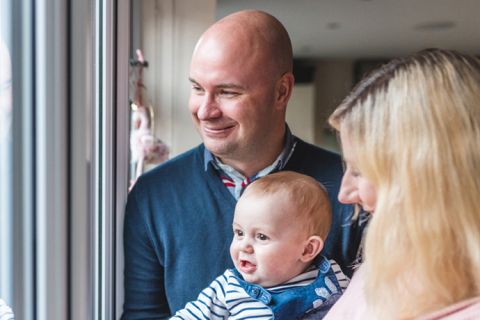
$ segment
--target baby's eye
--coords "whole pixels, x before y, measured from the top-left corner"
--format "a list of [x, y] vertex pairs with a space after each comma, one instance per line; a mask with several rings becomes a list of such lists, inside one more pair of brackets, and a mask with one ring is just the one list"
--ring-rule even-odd
[[242, 237], [244, 234], [242, 230], [238, 229], [234, 229], [234, 235], [237, 237]]
[[269, 237], [267, 235], [260, 233], [257, 234], [257, 239], [261, 240], [259, 241], [264, 241], [269, 240]]

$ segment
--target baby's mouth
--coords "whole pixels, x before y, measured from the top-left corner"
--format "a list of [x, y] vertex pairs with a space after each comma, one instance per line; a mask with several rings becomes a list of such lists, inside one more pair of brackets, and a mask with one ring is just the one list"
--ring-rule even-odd
[[252, 273], [256, 270], [257, 266], [254, 264], [246, 260], [240, 260], [240, 264], [239, 265], [240, 271], [242, 271], [244, 273]]

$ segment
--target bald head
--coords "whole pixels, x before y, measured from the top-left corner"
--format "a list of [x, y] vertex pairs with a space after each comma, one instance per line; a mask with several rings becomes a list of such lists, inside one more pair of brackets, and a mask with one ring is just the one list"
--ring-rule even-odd
[[257, 58], [261, 60], [261, 64], [265, 66], [269, 65], [268, 72], [274, 76], [278, 76], [287, 72], [292, 72], [292, 46], [288, 33], [282, 24], [276, 18], [269, 14], [261, 11], [253, 10], [244, 10], [232, 14], [225, 17], [214, 24], [204, 33], [197, 44], [195, 51], [196, 51], [205, 44], [212, 41], [221, 42], [225, 47], [228, 46], [237, 56], [245, 61], [244, 58]]
[[206, 147], [218, 158], [246, 176], [250, 176], [271, 164], [279, 155], [284, 145], [286, 108], [294, 85], [294, 77], [292, 73], [292, 49], [288, 34], [279, 21], [270, 15], [259, 11], [242, 11], [223, 18], [208, 29], [201, 37], [196, 46], [192, 57], [189, 76], [192, 86], [189, 102], [189, 109]]

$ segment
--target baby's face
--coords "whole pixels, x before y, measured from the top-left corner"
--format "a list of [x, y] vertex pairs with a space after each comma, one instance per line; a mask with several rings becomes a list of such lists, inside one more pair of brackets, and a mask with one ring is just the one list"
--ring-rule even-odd
[[268, 195], [257, 196], [251, 194], [242, 196], [236, 207], [233, 225], [234, 237], [230, 249], [231, 256], [235, 266], [246, 281], [258, 284], [264, 287], [269, 287], [283, 283], [301, 273], [305, 267], [305, 263], [300, 260], [308, 237], [302, 226], [305, 224], [295, 221], [292, 207], [284, 197]]

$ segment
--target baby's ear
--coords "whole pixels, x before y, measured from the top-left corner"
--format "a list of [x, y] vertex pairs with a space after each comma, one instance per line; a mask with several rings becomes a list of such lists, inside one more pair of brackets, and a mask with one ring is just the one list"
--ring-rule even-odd
[[310, 236], [305, 242], [304, 246], [304, 250], [300, 259], [301, 259], [302, 262], [308, 262], [313, 260], [320, 252], [323, 249], [324, 243], [320, 236]]

